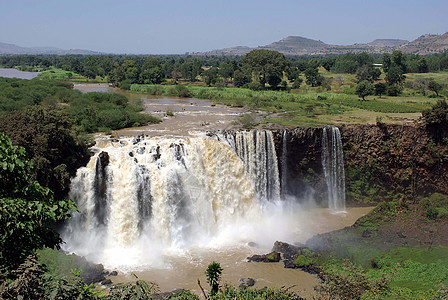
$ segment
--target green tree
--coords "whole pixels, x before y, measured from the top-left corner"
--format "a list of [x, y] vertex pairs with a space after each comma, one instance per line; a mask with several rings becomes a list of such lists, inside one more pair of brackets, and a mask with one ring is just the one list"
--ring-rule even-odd
[[245, 55], [243, 59], [243, 69], [250, 73], [255, 80], [259, 82], [264, 86], [269, 81], [275, 88], [281, 81], [283, 76], [283, 72], [287, 70], [289, 63], [284, 55], [276, 51], [267, 50], [263, 49], [252, 50], [252, 51]]
[[219, 288], [219, 283], [222, 273], [223, 269], [221, 267], [219, 263], [213, 261], [213, 262], [209, 264], [207, 269], [205, 272], [207, 279], [207, 281], [211, 287], [211, 291], [210, 294], [215, 296], [218, 292]]
[[382, 95], [386, 92], [387, 88], [387, 85], [384, 83], [381, 82], [374, 85], [375, 96], [376, 95], [378, 95], [381, 99], [381, 95]]
[[436, 97], [439, 97], [439, 93], [442, 89], [442, 85], [437, 82], [434, 80], [430, 80], [428, 83], [428, 89], [432, 91], [436, 94]]
[[372, 82], [377, 81], [381, 74], [381, 72], [379, 69], [375, 68], [371, 65], [363, 65], [358, 68], [356, 75], [358, 82], [366, 80], [370, 82]]
[[406, 77], [403, 73], [402, 68], [398, 66], [392, 66], [386, 74], [386, 76], [385, 78], [388, 84], [391, 85], [397, 85], [401, 86], [404, 81], [405, 81]]
[[207, 85], [208, 86], [215, 84], [218, 76], [218, 69], [214, 67], [212, 67], [202, 72], [202, 76], [204, 81]]
[[52, 229], [52, 225], [69, 217], [68, 211], [76, 209], [72, 201], [55, 200], [51, 190], [32, 180], [30, 176], [31, 164], [23, 147], [14, 146], [8, 136], [4, 133], [0, 133], [0, 219], [2, 223], [0, 227], [0, 265], [9, 268], [17, 267], [24, 259], [36, 249], [44, 247], [58, 247], [62, 241], [56, 231]]
[[303, 81], [303, 79], [298, 76], [298, 77], [295, 78], [292, 86], [293, 89], [299, 89]]
[[373, 84], [368, 81], [365, 80], [358, 83], [356, 89], [356, 94], [360, 97], [361, 97], [363, 101], [367, 100], [364, 98], [369, 95], [372, 95], [373, 91]]
[[6, 132], [10, 137], [14, 144], [24, 147], [29, 155], [34, 166], [35, 178], [41, 185], [50, 187], [55, 193], [56, 199], [63, 199], [67, 194], [69, 189], [70, 177], [74, 176], [78, 168], [86, 164], [89, 158], [89, 152], [86, 144], [82, 143], [75, 135], [71, 118], [63, 111], [54, 107], [33, 106], [21, 111], [15, 111], [0, 118], [0, 131]]
[[146, 69], [142, 71], [141, 76], [141, 81], [146, 84], [159, 84], [163, 82], [164, 78], [164, 74], [161, 68], [159, 67], [155, 67], [147, 69]]
[[234, 76], [234, 72], [233, 67], [229, 64], [225, 62], [224, 62], [220, 64], [218, 72], [221, 77], [225, 80], [230, 79]]
[[392, 65], [392, 59], [390, 54], [389, 53], [385, 53], [383, 56], [382, 62], [383, 66], [383, 70], [386, 74], [387, 73]]
[[310, 85], [313, 87], [321, 86], [323, 82], [324, 78], [323, 76], [318, 73], [318, 69], [316, 68], [307, 68], [304, 73], [306, 80], [306, 84]]
[[234, 73], [234, 85], [237, 87], [242, 87], [249, 83], [250, 81], [250, 77], [246, 74], [239, 70], [236, 70]]
[[424, 57], [422, 58], [418, 61], [418, 72], [421, 73], [427, 73], [428, 71], [428, 67], [426, 59]]

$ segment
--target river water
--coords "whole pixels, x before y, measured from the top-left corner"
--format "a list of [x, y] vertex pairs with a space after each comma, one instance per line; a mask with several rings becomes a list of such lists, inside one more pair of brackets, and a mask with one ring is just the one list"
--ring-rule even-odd
[[[156, 282], [161, 291], [170, 291], [177, 288], [189, 289], [200, 296], [201, 292], [197, 283], [198, 278], [206, 290], [208, 286], [204, 272], [211, 261], [219, 262], [223, 270], [222, 283], [229, 283], [238, 287], [241, 278], [252, 278], [256, 280], [255, 288], [272, 287], [276, 288], [289, 287], [303, 297], [310, 299], [313, 295], [314, 287], [319, 284], [319, 280], [316, 276], [297, 269], [285, 269], [282, 263], [265, 263], [247, 262], [246, 258], [255, 254], [265, 254], [270, 252], [272, 244], [259, 245], [252, 247], [235, 242], [234, 246], [211, 248], [207, 249], [203, 248], [193, 249], [183, 252], [167, 254], [164, 258], [164, 267], [141, 270], [137, 269], [125, 272], [119, 272], [118, 276], [109, 277], [114, 283], [134, 281], [136, 275], [139, 279]], [[297, 212], [284, 218], [282, 223], [272, 223], [272, 236], [277, 235], [279, 240], [284, 240], [304, 243], [309, 238], [316, 234], [337, 230], [353, 224], [357, 219], [370, 211], [371, 207], [348, 208], [346, 213], [333, 214], [330, 210], [320, 208], [306, 209]], [[290, 231], [289, 236], [285, 236], [285, 231]], [[239, 236], [236, 231], [229, 234]], [[285, 230], [284, 226], [290, 227]]]
[[244, 109], [222, 105], [216, 105], [208, 100], [189, 98], [181, 98], [161, 96], [154, 96], [146, 94], [139, 94], [122, 91], [103, 83], [97, 84], [81, 84], [75, 83], [74, 88], [84, 93], [91, 92], [118, 92], [124, 94], [132, 101], [142, 101], [144, 107], [144, 111], [163, 120], [162, 123], [145, 126], [121, 129], [113, 132], [113, 136], [135, 136], [144, 134], [150, 136], [187, 136], [195, 133], [199, 131], [237, 129], [241, 126], [238, 123], [239, 115], [245, 111]]
[[5, 68], [0, 68], [0, 77], [12, 78], [27, 79], [32, 79], [36, 77], [41, 73], [39, 72], [26, 72], [15, 69]]

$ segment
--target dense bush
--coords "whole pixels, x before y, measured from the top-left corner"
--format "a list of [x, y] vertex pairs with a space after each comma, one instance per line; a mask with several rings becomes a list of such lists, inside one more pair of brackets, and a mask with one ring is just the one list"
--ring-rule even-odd
[[57, 246], [62, 242], [57, 233], [52, 229], [52, 225], [67, 218], [70, 210], [76, 210], [73, 201], [55, 200], [51, 190], [32, 180], [30, 176], [32, 166], [23, 147], [13, 146], [11, 141], [6, 134], [0, 133], [0, 218], [2, 225], [0, 229], [0, 266], [10, 268], [18, 266], [29, 255], [35, 250], [44, 246], [51, 247]]
[[447, 100], [438, 100], [436, 104], [429, 110], [425, 110], [421, 113], [427, 125], [433, 126], [444, 125], [448, 124], [448, 105], [446, 101]]

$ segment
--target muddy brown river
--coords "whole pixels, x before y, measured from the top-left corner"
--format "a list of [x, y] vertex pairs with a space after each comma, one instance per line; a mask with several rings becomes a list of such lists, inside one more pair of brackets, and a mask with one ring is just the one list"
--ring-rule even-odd
[[[177, 288], [189, 289], [200, 296], [202, 294], [196, 280], [200, 280], [204, 289], [209, 288], [204, 273], [209, 263], [213, 261], [219, 262], [223, 269], [222, 283], [229, 283], [238, 287], [241, 278], [252, 278], [256, 280], [255, 288], [272, 287], [291, 287], [303, 297], [308, 298], [312, 297], [314, 288], [319, 282], [317, 276], [295, 269], [285, 269], [282, 263], [265, 263], [247, 262], [246, 258], [255, 254], [264, 254], [269, 252], [272, 245], [271, 240], [265, 244], [250, 248], [247, 244], [206, 249], [189, 249], [188, 251], [169, 254], [164, 257], [165, 267], [142, 270], [129, 270], [125, 273], [120, 272], [118, 276], [109, 277], [114, 283], [135, 281], [135, 274], [139, 279], [156, 282], [161, 291], [170, 291]], [[370, 211], [372, 207], [357, 207], [355, 208], [348, 208], [346, 213], [333, 214], [327, 209], [317, 208], [307, 209], [284, 218], [283, 224], [274, 224], [272, 237], [275, 237], [277, 231], [279, 240], [290, 242], [304, 242], [315, 234], [323, 233], [343, 228], [352, 225], [356, 220]], [[281, 226], [289, 226], [289, 233], [285, 235]]]

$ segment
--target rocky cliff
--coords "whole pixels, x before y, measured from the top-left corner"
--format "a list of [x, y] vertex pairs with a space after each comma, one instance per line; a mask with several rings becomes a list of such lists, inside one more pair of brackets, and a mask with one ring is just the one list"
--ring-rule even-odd
[[[448, 128], [438, 128], [434, 130], [429, 130], [423, 125], [408, 126], [394, 125], [348, 125], [340, 128], [344, 150], [344, 156], [347, 198], [350, 203], [362, 203], [404, 198], [415, 199], [433, 192], [448, 194]], [[326, 198], [326, 188], [322, 170], [321, 157], [321, 150], [322, 128], [309, 128], [301, 127], [286, 131], [279, 130], [274, 133], [281, 177], [286, 173], [286, 185], [281, 189], [289, 195], [301, 196], [311, 190], [315, 191], [315, 197], [318, 202], [324, 202]], [[283, 146], [286, 140], [286, 148]], [[286, 149], [286, 155], [282, 152]]]

